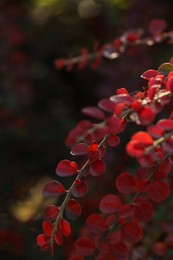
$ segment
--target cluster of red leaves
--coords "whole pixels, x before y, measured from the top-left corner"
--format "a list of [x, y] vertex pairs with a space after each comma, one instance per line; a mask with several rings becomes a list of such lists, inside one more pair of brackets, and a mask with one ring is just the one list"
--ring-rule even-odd
[[[61, 177], [74, 177], [73, 181], [69, 189], [66, 189], [60, 182], [53, 180], [46, 184], [43, 190], [43, 194], [47, 197], [55, 197], [64, 196], [62, 204], [59, 206], [51, 205], [46, 208], [44, 214], [43, 231], [45, 232], [37, 237], [37, 244], [44, 250], [49, 250], [53, 255], [53, 246], [55, 242], [59, 246], [63, 244], [63, 237], [69, 236], [71, 232], [70, 224], [64, 217], [73, 220], [77, 219], [81, 213], [81, 207], [77, 199], [85, 195], [89, 189], [85, 179], [89, 174], [93, 176], [101, 176], [106, 170], [106, 165], [103, 158], [106, 152], [107, 146], [117, 146], [120, 142], [118, 134], [125, 130], [128, 122], [131, 121], [138, 125], [148, 126], [146, 131], [139, 131], [134, 134], [126, 147], [127, 153], [131, 156], [136, 157], [139, 163], [142, 167], [138, 169], [134, 175], [127, 172], [122, 172], [115, 181], [115, 185], [118, 195], [112, 194], [108, 194], [103, 197], [99, 204], [100, 213], [92, 213], [86, 220], [86, 232], [75, 243], [75, 249], [69, 259], [72, 260], [80, 260], [89, 257], [99, 260], [115, 260], [120, 259], [124, 260], [128, 258], [129, 252], [133, 251], [134, 245], [142, 240], [145, 224], [152, 219], [154, 212], [153, 208], [155, 204], [163, 202], [170, 194], [170, 187], [168, 175], [173, 165], [173, 115], [171, 114], [169, 118], [159, 120], [156, 124], [152, 124], [156, 116], [171, 99], [173, 91], [173, 68], [172, 59], [168, 63], [164, 63], [156, 70], [147, 70], [141, 76], [148, 81], [148, 85], [143, 91], [139, 91], [134, 95], [130, 95], [127, 90], [123, 88], [117, 90], [117, 94], [110, 97], [110, 99], [104, 99], [99, 102], [97, 107], [86, 107], [81, 111], [86, 115], [97, 120], [97, 124], [88, 120], [80, 122], [69, 134], [66, 141], [67, 145], [71, 147], [71, 154], [74, 156], [81, 156], [84, 162], [81, 168], [76, 162], [65, 159], [59, 162], [55, 170], [57, 175]], [[157, 244], [153, 246], [153, 252], [165, 251]], [[125, 195], [131, 196], [131, 200], [127, 203], [124, 198]]]
[[164, 32], [167, 26], [166, 21], [161, 19], [153, 19], [148, 26], [148, 30], [149, 36], [143, 39], [143, 31], [140, 29], [133, 29], [126, 32], [121, 36], [116, 38], [111, 42], [104, 44], [100, 46], [98, 44], [94, 44], [93, 51], [92, 53], [89, 53], [88, 49], [86, 48], [81, 49], [80, 56], [64, 59], [65, 58], [56, 59], [54, 63], [57, 70], [63, 69], [64, 68], [69, 71], [73, 68], [76, 63], [78, 69], [82, 69], [89, 65], [93, 69], [97, 69], [101, 63], [103, 58], [110, 59], [114, 59], [118, 58], [121, 54], [127, 50], [133, 49], [140, 45], [148, 45], [150, 46], [156, 44], [165, 40], [167, 40], [168, 44], [172, 44], [173, 40], [173, 36], [172, 31], [168, 32]]

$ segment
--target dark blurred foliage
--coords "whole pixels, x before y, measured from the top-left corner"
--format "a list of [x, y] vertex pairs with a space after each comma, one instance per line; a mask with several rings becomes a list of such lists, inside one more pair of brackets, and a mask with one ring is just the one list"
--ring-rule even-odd
[[[75, 68], [71, 71], [56, 71], [54, 67], [54, 60], [58, 58], [78, 55], [80, 48], [86, 47], [91, 50], [96, 42], [102, 44], [110, 41], [130, 28], [141, 28], [145, 31], [150, 20], [154, 18], [162, 18], [168, 22], [168, 29], [173, 29], [172, 11], [173, 1], [139, 0], [124, 1], [120, 0], [58, 0], [54, 1], [38, 0], [15, 1], [1, 0], [0, 5], [0, 127], [0, 178], [1, 182], [0, 189], [1, 194], [0, 201], [0, 259], [38, 259], [66, 259], [65, 253], [71, 246], [72, 237], [67, 240], [64, 249], [57, 249], [55, 254], [52, 258], [47, 252], [41, 252], [35, 242], [36, 236], [40, 233], [42, 212], [46, 202], [41, 195], [42, 188], [49, 178], [54, 178], [54, 170], [59, 160], [69, 157], [69, 149], [65, 147], [64, 142], [68, 132], [83, 117], [80, 112], [82, 107], [96, 104], [99, 99], [114, 94], [118, 87], [127, 87], [130, 92], [140, 88], [146, 83], [139, 77], [142, 72], [150, 68], [157, 68], [160, 63], [167, 61], [173, 56], [172, 47], [163, 43], [151, 47], [141, 46], [133, 53], [125, 53], [120, 58], [113, 61], [104, 60], [99, 68], [95, 72], [89, 67], [81, 71]], [[83, 219], [79, 220], [79, 225], [87, 214], [87, 206], [93, 211], [99, 199], [99, 193], [105, 193], [113, 188], [110, 184], [110, 179], [106, 176], [107, 185], [105, 190], [94, 183], [88, 198], [84, 199], [85, 206]], [[119, 152], [119, 156], [115, 153], [107, 158], [108, 162], [114, 161], [114, 168], [117, 173], [125, 164], [130, 166], [130, 161]], [[91, 198], [95, 197], [95, 202]]]

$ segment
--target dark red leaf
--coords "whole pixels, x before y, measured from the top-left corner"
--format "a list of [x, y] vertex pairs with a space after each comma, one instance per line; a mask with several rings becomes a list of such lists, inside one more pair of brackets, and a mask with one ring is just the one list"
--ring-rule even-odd
[[152, 137], [156, 139], [162, 137], [164, 133], [164, 130], [158, 125], [151, 125], [149, 126], [148, 126], [147, 130], [148, 134], [152, 136]]
[[122, 103], [131, 104], [133, 102], [133, 98], [127, 94], [118, 94], [120, 95], [115, 95], [110, 97], [110, 100], [116, 104]]
[[77, 174], [78, 169], [77, 166], [76, 162], [72, 162], [68, 160], [65, 159], [65, 160], [60, 161], [57, 166], [56, 169], [56, 174], [61, 177], [65, 177], [72, 176], [76, 174]]
[[65, 236], [69, 236], [71, 233], [71, 228], [69, 222], [62, 218], [61, 220], [60, 218], [59, 225], [59, 229], [61, 233]]
[[52, 180], [53, 181], [49, 181], [45, 186], [43, 190], [43, 195], [47, 197], [56, 197], [61, 195], [65, 193], [66, 193], [66, 191], [62, 184], [56, 181]]
[[80, 183], [76, 183], [72, 191], [73, 196], [77, 198], [83, 197], [87, 192], [88, 191], [88, 187], [87, 183], [86, 183], [82, 181], [78, 182]]
[[149, 78], [154, 78], [158, 75], [158, 71], [156, 70], [151, 69], [146, 71], [140, 76], [143, 78], [147, 80], [151, 79]]
[[98, 119], [103, 120], [105, 119], [105, 115], [99, 108], [95, 107], [86, 107], [82, 109], [82, 113], [83, 113], [88, 116]]
[[53, 206], [55, 205], [51, 205], [47, 207], [46, 207], [44, 211], [44, 219], [50, 221], [54, 221], [58, 215], [59, 211], [59, 207]]
[[100, 100], [98, 104], [99, 108], [100, 108], [105, 111], [108, 112], [113, 113], [115, 108], [115, 105], [111, 100], [107, 99], [102, 99], [104, 100]]
[[134, 219], [140, 222], [146, 222], [150, 220], [153, 216], [153, 209], [152, 205], [148, 202], [144, 202], [139, 205], [133, 207], [133, 215]]
[[90, 232], [97, 234], [101, 234], [103, 233], [107, 230], [108, 226], [105, 220], [101, 215], [97, 214], [92, 214], [87, 218], [86, 223], [87, 227], [89, 228]]
[[137, 181], [136, 184], [136, 188], [135, 186], [136, 192], [142, 192], [146, 191], [147, 187], [148, 187], [149, 181], [146, 179], [141, 179]]
[[112, 135], [108, 138], [107, 143], [108, 145], [114, 147], [118, 145], [119, 145], [120, 141], [120, 138], [119, 137], [115, 135]]
[[84, 155], [88, 153], [88, 145], [87, 145], [84, 143], [79, 143], [75, 145], [72, 147], [71, 153], [74, 155]]
[[54, 228], [54, 226], [51, 222], [47, 221], [43, 221], [42, 225], [44, 233], [45, 233], [45, 235], [51, 236], [52, 232]]
[[54, 239], [56, 244], [59, 246], [63, 244], [63, 238], [60, 232], [57, 230], [55, 233]]
[[162, 181], [156, 181], [158, 180], [151, 182], [149, 186], [148, 187], [147, 193], [150, 199], [151, 199], [156, 202], [161, 202], [166, 199], [169, 195], [170, 193], [170, 188], [168, 184]]
[[66, 214], [69, 219], [74, 220], [78, 218], [81, 214], [81, 207], [80, 205], [76, 200], [72, 199], [68, 201], [65, 211]]
[[78, 254], [82, 256], [89, 256], [93, 254], [95, 250], [95, 245], [94, 243], [90, 238], [86, 237], [82, 237], [78, 239], [75, 243], [75, 249], [77, 253]]
[[122, 173], [121, 173], [116, 180], [116, 186], [118, 190], [122, 193], [127, 194], [129, 194], [135, 191], [135, 189], [136, 181], [134, 177], [128, 173], [124, 173], [126, 172]]
[[107, 194], [109, 195], [105, 195], [101, 200], [99, 204], [99, 208], [102, 213], [106, 214], [110, 214], [115, 213], [119, 211], [122, 205], [122, 203], [118, 196], [117, 196], [113, 194]]
[[167, 24], [165, 20], [161, 19], [153, 19], [150, 23], [148, 27], [149, 32], [153, 35], [155, 35], [159, 34], [165, 30], [167, 26]]
[[111, 254], [118, 259], [123, 259], [127, 257], [128, 257], [129, 251], [128, 247], [122, 242], [120, 241], [114, 244], [111, 244], [109, 247]]
[[120, 119], [116, 116], [114, 115], [110, 117], [106, 120], [106, 126], [108, 129], [109, 133], [114, 134], [120, 133], [121, 132], [125, 129], [126, 125], [126, 123], [124, 119]]
[[142, 239], [142, 235], [143, 233], [141, 228], [136, 221], [130, 221], [132, 222], [128, 222], [122, 225], [121, 231], [121, 235], [122, 239], [128, 242], [133, 243], [133, 244], [138, 242]]
[[90, 164], [90, 166], [89, 171], [92, 176], [98, 176], [102, 175], [105, 171], [106, 170], [106, 166], [104, 162], [105, 161], [100, 160], [102, 159], [98, 159], [96, 160]]

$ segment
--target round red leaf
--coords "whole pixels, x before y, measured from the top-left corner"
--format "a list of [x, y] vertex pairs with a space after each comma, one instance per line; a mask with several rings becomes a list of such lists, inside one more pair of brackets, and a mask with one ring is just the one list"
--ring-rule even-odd
[[76, 200], [72, 199], [68, 201], [65, 211], [66, 214], [69, 219], [74, 220], [78, 218], [81, 214], [81, 207], [80, 205]]
[[143, 233], [141, 228], [136, 221], [130, 221], [132, 222], [128, 222], [122, 225], [121, 231], [121, 235], [122, 239], [126, 241], [131, 243], [135, 243], [139, 242], [142, 238], [142, 235]]
[[69, 222], [62, 218], [61, 220], [60, 218], [59, 225], [59, 229], [64, 236], [69, 236], [71, 233], [71, 228]]
[[147, 125], [151, 123], [154, 119], [155, 118], [155, 114], [154, 110], [153, 110], [149, 107], [144, 107], [137, 112], [138, 113], [138, 117], [141, 125]]
[[107, 99], [102, 99], [104, 100], [100, 100], [98, 104], [99, 107], [107, 112], [113, 113], [115, 108], [115, 105], [111, 100]]
[[148, 187], [147, 193], [150, 199], [151, 199], [156, 202], [161, 202], [167, 198], [169, 196], [170, 192], [170, 188], [168, 184], [162, 181], [157, 180], [152, 182], [151, 182]]
[[106, 214], [110, 214], [118, 212], [122, 205], [122, 203], [118, 196], [117, 196], [113, 194], [107, 194], [109, 195], [105, 195], [101, 200], [99, 204], [99, 208], [102, 213]]
[[90, 232], [97, 234], [101, 234], [105, 232], [107, 230], [108, 226], [105, 220], [101, 215], [93, 213], [94, 214], [92, 214], [87, 218], [86, 223], [87, 227], [89, 228]]
[[82, 113], [83, 113], [88, 116], [102, 120], [103, 120], [105, 119], [105, 115], [99, 108], [95, 107], [86, 107], [82, 109]]
[[60, 232], [57, 230], [55, 233], [54, 239], [56, 244], [60, 246], [61, 245], [63, 244], [63, 238]]
[[74, 155], [83, 155], [88, 153], [88, 145], [84, 143], [79, 143], [75, 145], [72, 147], [71, 153]]
[[171, 119], [162, 119], [158, 121], [157, 125], [163, 129], [163, 131], [172, 131], [173, 129], [173, 120]]
[[149, 78], [154, 78], [158, 75], [158, 71], [156, 70], [150, 69], [146, 71], [140, 76], [143, 78], [147, 80], [151, 79]]
[[66, 193], [66, 191], [62, 184], [59, 182], [52, 180], [53, 181], [49, 181], [45, 186], [43, 190], [43, 195], [47, 197], [56, 197], [61, 195], [65, 193]]
[[75, 243], [75, 249], [77, 253], [78, 254], [84, 256], [89, 256], [93, 254], [95, 250], [95, 245], [94, 243], [90, 238], [86, 237], [81, 237], [83, 238], [79, 238]]
[[47, 248], [49, 248], [49, 243], [50, 237], [47, 235], [43, 234], [39, 234], [37, 237], [37, 243], [40, 247], [45, 248], [49, 249]]
[[53, 232], [54, 226], [51, 222], [47, 221], [43, 221], [42, 225], [44, 233], [45, 233], [45, 235], [51, 236], [52, 232]]
[[135, 189], [136, 181], [134, 177], [128, 173], [121, 173], [116, 180], [116, 186], [118, 190], [122, 193], [129, 194], [135, 191]]
[[120, 241], [114, 244], [112, 244], [109, 246], [110, 252], [111, 254], [118, 259], [123, 259], [127, 257], [128, 257], [129, 251], [128, 247], [122, 242]]
[[133, 215], [134, 219], [140, 222], [146, 222], [150, 220], [153, 216], [153, 209], [152, 205], [148, 202], [144, 202], [139, 205], [133, 207]]
[[96, 160], [90, 164], [90, 168], [89, 171], [92, 176], [98, 176], [102, 175], [105, 171], [106, 170], [106, 166], [103, 160], [99, 159]]
[[82, 181], [78, 182], [80, 183], [75, 184], [75, 185], [72, 191], [73, 196], [77, 198], [83, 197], [87, 192], [88, 191], [88, 187], [87, 183], [86, 183]]
[[156, 139], [162, 137], [164, 133], [164, 132], [161, 126], [157, 125], [150, 125], [149, 127], [148, 125], [147, 131], [149, 134], [150, 135], [154, 138]]
[[50, 221], [54, 221], [58, 215], [59, 211], [59, 207], [53, 206], [55, 205], [51, 205], [47, 207], [46, 207], [44, 211], [44, 219]]
[[68, 160], [65, 159], [65, 160], [60, 161], [57, 166], [56, 169], [56, 174], [61, 177], [65, 177], [72, 176], [76, 174], [78, 170], [76, 162], [72, 162]]
[[107, 143], [108, 145], [113, 147], [119, 145], [120, 141], [120, 138], [118, 136], [112, 135], [108, 138]]

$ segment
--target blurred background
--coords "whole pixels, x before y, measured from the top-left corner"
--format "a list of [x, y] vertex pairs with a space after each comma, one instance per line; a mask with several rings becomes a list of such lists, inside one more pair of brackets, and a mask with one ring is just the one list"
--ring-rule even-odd
[[[96, 105], [99, 100], [114, 94], [117, 88], [126, 87], [130, 92], [141, 88], [145, 82], [140, 78], [141, 72], [151, 68], [157, 69], [160, 64], [169, 60], [173, 55], [172, 46], [165, 43], [158, 44], [151, 46], [139, 46], [135, 52], [126, 52], [119, 58], [111, 61], [104, 59], [101, 65], [96, 71], [89, 66], [82, 70], [75, 68], [70, 71], [63, 70], [57, 71], [54, 66], [55, 59], [79, 55], [80, 49], [85, 47], [92, 51], [95, 43], [107, 43], [132, 28], [142, 28], [145, 32], [151, 19], [156, 18], [166, 19], [168, 25], [167, 30], [173, 30], [173, 1], [151, 0], [28, 0], [23, 1], [11, 0], [0, 0], [0, 149], [0, 259], [32, 260], [67, 259], [67, 252], [71, 247], [73, 237], [69, 238], [62, 249], [56, 249], [55, 255], [51, 257], [48, 252], [42, 252], [36, 244], [36, 237], [41, 231], [42, 213], [45, 206], [54, 203], [44, 199], [41, 194], [42, 189], [47, 181], [55, 177], [55, 167], [59, 160], [69, 157], [69, 149], [64, 144], [69, 130], [73, 128], [78, 121], [85, 117], [80, 112], [84, 106]], [[114, 186], [107, 186], [104, 191], [97, 186], [97, 194], [93, 193], [94, 185], [88, 198], [84, 199], [85, 206], [84, 215], [74, 226], [75, 230], [80, 229], [80, 225], [87, 214], [86, 205], [94, 210], [100, 197]], [[132, 164], [130, 160], [122, 155], [119, 150], [118, 155], [112, 154], [108, 160], [115, 158], [119, 163], [114, 170], [119, 171], [126, 162], [126, 167]], [[108, 185], [110, 181], [106, 176]], [[93, 195], [96, 199], [94, 204]], [[126, 140], [124, 135], [124, 144]]]

